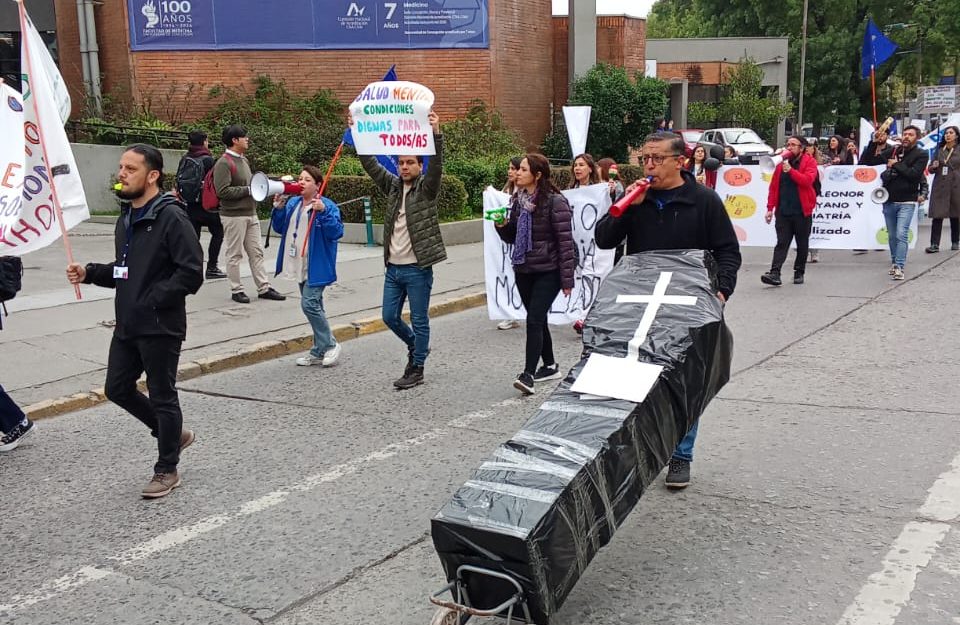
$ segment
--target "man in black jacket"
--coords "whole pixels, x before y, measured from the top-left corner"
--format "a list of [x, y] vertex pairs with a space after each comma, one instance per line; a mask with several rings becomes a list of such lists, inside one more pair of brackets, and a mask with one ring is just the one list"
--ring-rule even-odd
[[[606, 213], [597, 223], [595, 233], [596, 245], [602, 249], [614, 249], [626, 238], [626, 254], [657, 250], [684, 249], [702, 249], [711, 252], [718, 265], [718, 298], [725, 302], [733, 295], [741, 260], [739, 245], [732, 223], [721, 199], [712, 189], [697, 183], [693, 175], [683, 168], [684, 142], [680, 136], [670, 133], [658, 133], [647, 136], [644, 142], [641, 159], [646, 175], [652, 178], [649, 190], [641, 196], [619, 218]], [[685, 488], [689, 483], [693, 449], [698, 429], [698, 422], [688, 433], [674, 452], [670, 462], [666, 482], [669, 488]], [[638, 183], [634, 183], [624, 191], [628, 195]]]
[[[177, 468], [180, 452], [194, 441], [194, 432], [182, 429], [182, 416], [175, 384], [181, 346], [186, 334], [185, 296], [197, 292], [203, 281], [203, 253], [192, 226], [181, 205], [172, 194], [163, 194], [159, 186], [163, 173], [163, 157], [157, 148], [143, 144], [133, 144], [122, 154], [117, 178], [120, 184], [119, 197], [123, 200], [115, 234], [115, 260], [110, 263], [69, 264], [66, 275], [71, 283], [89, 283], [116, 290], [115, 305], [116, 325], [109, 352], [105, 388], [106, 397], [146, 424], [158, 441], [159, 458], [154, 468], [154, 476], [141, 493], [146, 498], [162, 497], [181, 484]], [[137, 390], [137, 380], [144, 371], [149, 398]]]
[[886, 224], [892, 264], [889, 273], [894, 280], [904, 280], [904, 269], [909, 243], [909, 229], [917, 206], [929, 156], [927, 152], [916, 145], [920, 135], [920, 129], [912, 125], [904, 128], [901, 138], [901, 145], [885, 153], [887, 169], [880, 175], [884, 187], [890, 194], [883, 206], [883, 212]]

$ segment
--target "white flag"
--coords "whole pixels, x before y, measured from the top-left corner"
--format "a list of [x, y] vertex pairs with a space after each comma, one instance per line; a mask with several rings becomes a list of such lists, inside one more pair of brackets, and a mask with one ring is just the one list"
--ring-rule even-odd
[[90, 217], [80, 177], [63, 125], [64, 114], [68, 115], [70, 103], [63, 81], [47, 49], [21, 4], [23, 32], [21, 52], [21, 64], [23, 80], [23, 106], [22, 141], [13, 141], [22, 148], [23, 167], [18, 182], [22, 192], [22, 204], [20, 218], [13, 224], [0, 226], [0, 254], [20, 255], [45, 247], [58, 239], [61, 233], [54, 196], [54, 186], [66, 231]]
[[22, 142], [17, 140], [23, 133], [22, 101], [18, 92], [4, 83], [0, 83], [0, 137], [5, 137], [0, 143], [0, 231], [19, 221], [21, 213], [21, 184], [24, 152]]
[[588, 135], [591, 112], [591, 106], [564, 106], [563, 109], [564, 118], [572, 151], [572, 155], [574, 158], [586, 152], [586, 147]]

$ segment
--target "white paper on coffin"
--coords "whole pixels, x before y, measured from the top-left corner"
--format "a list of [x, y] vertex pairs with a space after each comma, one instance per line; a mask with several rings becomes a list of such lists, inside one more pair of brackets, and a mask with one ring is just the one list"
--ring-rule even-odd
[[662, 366], [645, 363], [629, 358], [620, 358], [594, 353], [589, 356], [587, 363], [570, 389], [574, 392], [626, 400], [636, 403], [642, 403], [663, 370]]

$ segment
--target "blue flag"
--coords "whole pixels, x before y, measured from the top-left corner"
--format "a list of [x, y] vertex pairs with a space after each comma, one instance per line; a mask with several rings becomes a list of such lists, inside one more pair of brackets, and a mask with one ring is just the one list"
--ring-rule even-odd
[[884, 35], [876, 25], [871, 18], [868, 22], [863, 41], [862, 58], [862, 78], [868, 78], [871, 73], [871, 68], [875, 68], [890, 58], [898, 48], [898, 45]]
[[[377, 159], [383, 167], [395, 175], [399, 175], [398, 170], [396, 157], [382, 155], [378, 155]], [[395, 64], [386, 72], [381, 81], [395, 81], [399, 80], [395, 70]], [[354, 146], [351, 130], [347, 128], [344, 133], [342, 140], [344, 144]]]

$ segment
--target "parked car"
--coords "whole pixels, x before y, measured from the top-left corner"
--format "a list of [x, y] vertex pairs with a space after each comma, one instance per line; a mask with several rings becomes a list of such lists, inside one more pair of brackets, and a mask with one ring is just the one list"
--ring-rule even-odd
[[773, 148], [764, 142], [753, 130], [746, 128], [720, 128], [704, 131], [699, 142], [709, 147], [713, 145], [730, 146], [735, 150], [741, 164], [754, 164], [758, 162], [759, 157], [772, 154], [774, 152]]
[[694, 150], [701, 140], [701, 137], [704, 131], [700, 129], [681, 129], [673, 131], [682, 137], [685, 143], [685, 156], [688, 158], [692, 158]]

